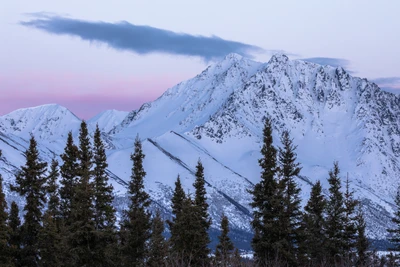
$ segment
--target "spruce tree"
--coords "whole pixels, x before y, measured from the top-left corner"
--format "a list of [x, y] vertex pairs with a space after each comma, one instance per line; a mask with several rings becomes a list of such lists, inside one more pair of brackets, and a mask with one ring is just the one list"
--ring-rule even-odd
[[300, 194], [300, 189], [294, 179], [295, 177], [299, 175], [301, 169], [300, 164], [296, 162], [297, 158], [295, 151], [297, 147], [293, 145], [293, 141], [290, 137], [289, 132], [286, 130], [282, 132], [281, 141], [283, 147], [279, 149], [279, 174], [280, 180], [278, 184], [278, 187], [281, 192], [283, 208], [282, 213], [279, 214], [280, 235], [279, 242], [281, 245], [280, 257], [286, 262], [293, 266], [297, 264], [296, 258], [298, 245], [299, 245], [301, 216], [302, 216], [300, 205], [301, 201], [299, 194]]
[[42, 212], [46, 199], [46, 189], [45, 185], [46, 179], [45, 175], [47, 163], [40, 161], [37, 147], [37, 143], [34, 137], [31, 135], [29, 148], [25, 153], [26, 162], [25, 166], [21, 166], [21, 170], [16, 177], [16, 185], [10, 188], [26, 198], [26, 204], [24, 208], [25, 213], [24, 218], [24, 223], [22, 227], [23, 239], [22, 238], [21, 264], [28, 266], [37, 266], [40, 262], [40, 257], [38, 247], [39, 236], [42, 226]]
[[175, 188], [173, 196], [171, 202], [172, 200], [172, 214], [176, 216], [182, 209], [182, 203], [186, 196], [186, 195], [182, 187], [181, 180], [180, 182], [180, 177], [179, 174], [175, 183]]
[[232, 266], [239, 267], [243, 266], [243, 267], [248, 265], [244, 263], [243, 264], [242, 258], [238, 249], [239, 248], [235, 248], [232, 259]]
[[60, 233], [60, 201], [58, 193], [58, 186], [57, 182], [59, 175], [58, 166], [58, 162], [53, 158], [51, 165], [50, 171], [47, 178], [46, 189], [48, 196], [48, 208], [43, 217], [43, 226], [39, 235], [39, 246], [41, 254], [41, 262], [42, 266], [60, 266], [62, 262], [63, 249], [62, 245], [63, 241], [62, 237]]
[[96, 234], [96, 238], [95, 261], [102, 265], [109, 266], [113, 260], [117, 243], [116, 237], [115, 220], [116, 222], [115, 214], [115, 210], [112, 204], [114, 199], [113, 192], [113, 188], [111, 184], [109, 184], [109, 178], [107, 172], [107, 159], [103, 142], [101, 139], [101, 133], [97, 124], [94, 136], [94, 145], [93, 149], [94, 159], [94, 167], [93, 171], [94, 181], [94, 214]]
[[208, 213], [208, 206], [206, 194], [204, 172], [204, 167], [199, 159], [196, 168], [195, 181], [193, 185], [195, 189], [195, 196], [194, 200], [195, 208], [197, 212], [196, 217], [199, 221], [200, 228], [197, 229], [198, 233], [197, 239], [192, 241], [198, 245], [197, 252], [194, 256], [194, 259], [199, 262], [195, 264], [204, 265], [209, 265], [209, 259], [208, 255], [210, 252], [208, 245], [210, 243], [210, 239], [208, 235], [208, 231], [211, 224], [211, 219]]
[[344, 252], [346, 261], [350, 263], [350, 260], [354, 257], [357, 230], [356, 225], [356, 209], [358, 202], [354, 197], [354, 192], [350, 188], [350, 182], [348, 176], [347, 176], [345, 184], [344, 203], [345, 212], [344, 231], [343, 235], [344, 241]]
[[184, 200], [186, 199], [186, 195], [184, 191], [180, 179], [179, 174], [175, 183], [175, 187], [172, 199], [171, 198], [172, 206], [171, 204], [173, 218], [167, 222], [170, 230], [171, 236], [169, 240], [170, 253], [169, 253], [171, 257], [175, 259], [180, 258], [183, 252], [181, 251], [182, 246], [182, 229], [178, 228], [181, 226], [179, 219], [182, 217], [181, 214]]
[[142, 145], [138, 135], [134, 144], [134, 153], [130, 156], [133, 163], [132, 172], [128, 190], [130, 201], [129, 209], [125, 213], [125, 217], [121, 227], [122, 251], [122, 266], [144, 266], [148, 256], [148, 248], [147, 244], [150, 237], [150, 229], [151, 227], [150, 214], [147, 210], [150, 204], [150, 198], [144, 189], [144, 178], [146, 174], [143, 167], [143, 160], [145, 156], [142, 150]]
[[[0, 173], [0, 266], [12, 266], [12, 256], [8, 241], [9, 229], [7, 222], [8, 215], [7, 212], [7, 204], [3, 190], [3, 179]], [[1, 159], [2, 152], [0, 149], [0, 157]]]
[[327, 240], [327, 256], [332, 264], [341, 260], [344, 254], [344, 249], [345, 245], [344, 238], [344, 230], [346, 211], [344, 205], [344, 199], [343, 195], [341, 191], [341, 180], [339, 176], [340, 172], [338, 162], [334, 162], [333, 170], [329, 171], [329, 176], [328, 181], [330, 186], [329, 189], [329, 194], [327, 204], [326, 232]]
[[369, 241], [366, 236], [365, 229], [366, 231], [366, 222], [365, 222], [363, 213], [361, 208], [361, 204], [359, 204], [358, 207], [356, 219], [356, 241], [355, 246], [357, 254], [357, 266], [367, 266], [368, 259], [368, 255]]
[[279, 235], [278, 230], [280, 226], [279, 224], [278, 215], [280, 213], [281, 199], [277, 184], [277, 151], [273, 144], [271, 119], [266, 118], [263, 133], [263, 145], [261, 151], [262, 158], [259, 160], [259, 164], [262, 170], [261, 173], [261, 181], [255, 185], [253, 190], [249, 191], [252, 195], [252, 201], [251, 205], [253, 209], [253, 219], [251, 223], [254, 230], [255, 234], [252, 240], [252, 245], [254, 252], [254, 256], [256, 263], [260, 266], [265, 266], [269, 262], [276, 259], [279, 247], [278, 246]]
[[41, 257], [41, 266], [61, 266], [62, 262], [62, 239], [59, 232], [55, 219], [50, 211], [46, 211], [43, 217], [43, 226], [39, 235], [39, 246]]
[[302, 233], [303, 237], [300, 246], [300, 250], [307, 260], [304, 265], [311, 264], [311, 266], [318, 265], [322, 264], [325, 257], [325, 252], [324, 248], [326, 240], [325, 239], [325, 216], [326, 202], [325, 198], [322, 193], [322, 187], [320, 181], [317, 181], [313, 186], [311, 190], [310, 198], [304, 208], [304, 212], [302, 226]]
[[398, 187], [394, 202], [395, 202], [395, 206], [394, 217], [392, 217], [392, 221], [394, 224], [394, 228], [388, 229], [387, 230], [390, 235], [389, 241], [391, 242], [393, 246], [391, 250], [396, 252], [400, 252], [400, 187]]
[[152, 220], [151, 231], [151, 235], [149, 243], [149, 255], [148, 266], [153, 267], [159, 267], [166, 266], [167, 250], [168, 252], [167, 244], [165, 239], [163, 235], [164, 229], [164, 222], [161, 217], [160, 211], [157, 209], [155, 216]]
[[114, 229], [115, 219], [115, 210], [112, 204], [114, 199], [113, 192], [113, 186], [109, 182], [109, 178], [107, 172], [108, 163], [103, 142], [101, 139], [101, 133], [97, 124], [96, 129], [94, 136], [94, 185], [95, 193], [94, 191], [95, 201], [95, 212], [96, 230], [104, 230], [109, 228]]
[[203, 264], [204, 260], [199, 257], [199, 246], [197, 242], [201, 237], [201, 231], [198, 230], [202, 228], [201, 221], [197, 217], [199, 212], [197, 207], [195, 205], [194, 201], [189, 195], [182, 201], [181, 210], [176, 216], [174, 223], [175, 232], [171, 232], [171, 236], [170, 241], [171, 245], [170, 262], [172, 266], [209, 266]]
[[219, 266], [227, 267], [228, 266], [232, 266], [232, 259], [234, 251], [234, 246], [231, 240], [228, 235], [229, 231], [229, 221], [227, 216], [223, 215], [222, 217], [221, 224], [221, 234], [218, 238], [219, 242], [216, 247], [215, 257], [216, 265]]
[[21, 223], [19, 215], [19, 209], [17, 204], [13, 201], [11, 204], [10, 213], [8, 218], [8, 222], [9, 234], [8, 241], [11, 255], [12, 255], [14, 266], [21, 266], [21, 239], [22, 241], [21, 232]]
[[51, 163], [50, 170], [49, 174], [47, 178], [47, 192], [49, 201], [48, 202], [48, 211], [53, 218], [54, 219], [58, 221], [60, 217], [60, 203], [59, 190], [58, 186], [57, 181], [59, 177], [58, 163], [57, 160], [53, 159]]
[[95, 233], [93, 197], [93, 183], [91, 182], [93, 157], [86, 121], [82, 121], [79, 134], [79, 149], [78, 153], [79, 165], [77, 171], [78, 179], [77, 183], [73, 188], [70, 217], [72, 221], [68, 227], [68, 241], [73, 265], [78, 266], [96, 266], [97, 262], [93, 261], [95, 255], [94, 250], [96, 244]]
[[380, 267], [398, 267], [400, 265], [399, 262], [399, 257], [398, 255], [393, 253], [394, 252], [390, 252], [386, 257], [383, 255], [381, 256]]
[[175, 187], [172, 199], [171, 198], [172, 206], [171, 204], [172, 212], [172, 220], [168, 220], [167, 223], [169, 227], [171, 235], [170, 239], [169, 240], [169, 244], [171, 251], [170, 255], [171, 254], [176, 256], [176, 255], [180, 253], [179, 248], [178, 250], [179, 245], [178, 244], [180, 240], [181, 231], [180, 230], [177, 226], [177, 221], [178, 217], [182, 210], [183, 201], [185, 200], [186, 196], [186, 195], [182, 187], [181, 180], [180, 182], [180, 177], [179, 174], [175, 183]]
[[60, 181], [61, 187], [59, 192], [60, 196], [60, 210], [62, 213], [62, 218], [65, 225], [69, 225], [71, 222], [70, 218], [71, 206], [72, 201], [76, 184], [77, 184], [77, 173], [79, 165], [78, 161], [78, 157], [79, 149], [74, 143], [73, 139], [72, 132], [68, 133], [67, 141], [64, 152], [61, 156], [63, 163], [60, 167], [61, 180]]

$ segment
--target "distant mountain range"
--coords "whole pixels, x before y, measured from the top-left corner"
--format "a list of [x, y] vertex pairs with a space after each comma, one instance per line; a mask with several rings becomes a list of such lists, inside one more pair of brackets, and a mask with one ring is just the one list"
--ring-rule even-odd
[[[279, 137], [284, 129], [289, 129], [297, 147], [298, 159], [303, 169], [297, 180], [302, 189], [303, 202], [308, 200], [311, 184], [320, 179], [326, 191], [328, 173], [335, 160], [339, 161], [343, 182], [348, 174], [357, 197], [362, 201], [368, 224], [368, 237], [375, 239], [385, 239], [393, 210], [394, 196], [400, 181], [400, 96], [383, 91], [375, 84], [365, 79], [354, 77], [340, 67], [325, 66], [298, 60], [290, 61], [286, 55], [275, 55], [266, 63], [255, 62], [235, 54], [230, 54], [221, 61], [210, 66], [200, 74], [169, 89], [155, 101], [143, 105], [140, 109], [129, 112], [105, 111], [87, 121], [92, 133], [97, 123], [103, 132], [103, 138], [106, 143], [110, 175], [116, 191], [121, 201], [115, 204], [121, 208], [125, 205], [123, 200], [132, 165], [129, 157], [133, 150], [133, 143], [137, 133], [142, 140], [145, 156], [144, 166], [147, 173], [145, 185], [155, 205], [162, 208], [167, 217], [169, 212], [174, 183], [178, 174], [186, 191], [193, 194], [194, 171], [198, 158], [203, 162], [213, 227], [217, 230], [222, 213], [228, 215], [233, 232], [251, 238], [251, 209], [249, 205], [252, 196], [246, 191], [259, 181], [260, 171], [259, 165], [263, 120], [268, 115], [273, 120], [275, 145], [279, 146]], [[15, 173], [24, 162], [23, 152], [27, 149], [30, 133], [37, 138], [42, 159], [49, 161], [63, 152], [68, 131], [72, 131], [77, 139], [81, 120], [64, 107], [53, 104], [31, 108], [20, 109], [0, 117], [0, 148], [4, 152], [0, 164], [0, 172], [8, 183], [13, 182]], [[19, 198], [8, 191], [8, 197], [14, 199]]]

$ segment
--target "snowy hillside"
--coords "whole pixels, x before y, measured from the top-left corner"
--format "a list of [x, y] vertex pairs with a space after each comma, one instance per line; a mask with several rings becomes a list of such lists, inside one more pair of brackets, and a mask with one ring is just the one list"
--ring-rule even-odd
[[[250, 196], [247, 191], [253, 184], [258, 182], [260, 170], [257, 161], [260, 157], [261, 137], [264, 117], [270, 115], [273, 121], [275, 145], [279, 145], [279, 137], [282, 130], [289, 129], [297, 146], [298, 158], [303, 168], [298, 182], [302, 188], [303, 200], [307, 200], [311, 185], [319, 179], [327, 190], [328, 171], [333, 167], [333, 161], [338, 160], [343, 179], [348, 175], [367, 215], [368, 233], [371, 238], [381, 239], [385, 236], [392, 210], [393, 197], [399, 184], [400, 162], [400, 97], [381, 90], [374, 84], [365, 79], [353, 77], [342, 68], [321, 65], [297, 60], [291, 61], [284, 55], [275, 55], [266, 63], [258, 63], [232, 53], [223, 60], [210, 66], [200, 74], [169, 89], [157, 99], [128, 114], [109, 111], [100, 114], [89, 121], [89, 125], [99, 124], [104, 132], [103, 137], [108, 145], [109, 170], [113, 173], [113, 183], [118, 194], [124, 195], [130, 174], [131, 164], [129, 157], [132, 152], [134, 139], [139, 133], [146, 156], [144, 163], [147, 174], [145, 184], [154, 202], [168, 211], [175, 180], [179, 173], [186, 191], [193, 194], [194, 171], [198, 158], [204, 164], [213, 226], [217, 227], [222, 213], [228, 214], [233, 230], [250, 233]], [[63, 147], [52, 145], [51, 140], [64, 139], [68, 131], [72, 129], [76, 137], [80, 120], [64, 108], [54, 105], [50, 105], [12, 112], [0, 118], [0, 147], [8, 161], [23, 164], [21, 152], [31, 131], [38, 138], [42, 149], [60, 154]], [[1, 173], [13, 171], [12, 165], [3, 163]]]
[[32, 134], [37, 138], [40, 143], [50, 146], [49, 149], [52, 149], [52, 146], [58, 146], [64, 143], [68, 133], [70, 130], [77, 134], [81, 120], [66, 108], [56, 104], [50, 104], [31, 108], [19, 109], [10, 113], [0, 117], [0, 128], [2, 132], [14, 135], [25, 139], [26, 140], [30, 138], [30, 134]]
[[[394, 194], [398, 184], [396, 177], [400, 170], [399, 160], [400, 132], [400, 104], [398, 96], [382, 91], [374, 84], [364, 79], [352, 77], [342, 68], [324, 66], [302, 61], [291, 61], [284, 55], [274, 55], [267, 64], [253, 62], [236, 55], [228, 55], [223, 61], [207, 68], [203, 73], [168, 90], [156, 101], [143, 105], [141, 109], [130, 114], [121, 125], [111, 132], [115, 141], [133, 138], [138, 132], [142, 138], [158, 138], [162, 134], [164, 140], [172, 140], [171, 133], [164, 135], [169, 129], [188, 140], [187, 144], [182, 144], [175, 141], [169, 148], [160, 141], [160, 146], [176, 157], [190, 145], [197, 147], [201, 153], [197, 155], [205, 162], [210, 158], [253, 183], [257, 183], [260, 171], [258, 164], [263, 118], [268, 115], [272, 117], [275, 128], [275, 141], [279, 146], [279, 136], [283, 129], [289, 129], [298, 147], [298, 157], [303, 167], [302, 178], [297, 181], [302, 184], [304, 199], [308, 197], [310, 184], [320, 179], [327, 189], [326, 179], [334, 161], [339, 160], [343, 178], [348, 174], [357, 195], [364, 203], [370, 222], [369, 233], [371, 237], [380, 237], [386, 235], [386, 227], [380, 221], [388, 221]], [[230, 190], [224, 183], [212, 182], [213, 186], [219, 190], [233, 196], [236, 189]], [[191, 152], [181, 157], [186, 165], [195, 166], [195, 161], [186, 158]], [[213, 166], [210, 172], [224, 177], [219, 168]], [[245, 190], [241, 197], [250, 199]], [[240, 188], [240, 184], [235, 177], [235, 182]], [[250, 208], [243, 202], [245, 208]]]
[[88, 124], [94, 126], [95, 128], [96, 124], [98, 124], [101, 131], [104, 132], [108, 132], [114, 128], [116, 126], [120, 124], [129, 113], [129, 112], [124, 111], [112, 110], [107, 110], [98, 114], [92, 118], [87, 121]]
[[148, 137], [159, 136], [171, 130], [179, 132], [184, 132], [192, 130], [195, 126], [204, 124], [210, 118], [209, 116], [220, 110], [224, 100], [242, 85], [249, 77], [255, 73], [261, 64], [245, 59], [238, 55], [234, 54], [230, 54], [222, 61], [210, 66], [200, 74], [191, 80], [185, 81], [167, 90], [163, 95], [153, 102], [144, 104], [138, 111], [133, 111], [126, 117], [122, 123], [110, 132], [117, 138], [130, 138], [138, 133], [143, 137]]

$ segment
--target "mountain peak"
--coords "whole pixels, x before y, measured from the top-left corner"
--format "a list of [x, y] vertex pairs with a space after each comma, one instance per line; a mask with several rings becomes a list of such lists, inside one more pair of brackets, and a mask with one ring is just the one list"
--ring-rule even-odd
[[289, 59], [285, 54], [277, 53], [279, 54], [274, 54], [269, 61], [268, 64], [274, 64], [281, 63], [286, 64], [289, 60]]
[[[297, 149], [298, 162], [302, 164], [302, 172], [297, 181], [306, 195], [315, 181], [321, 180], [325, 189], [328, 185], [326, 177], [333, 161], [339, 160], [344, 174], [348, 172], [352, 183], [356, 187], [355, 195], [364, 204], [369, 238], [381, 238], [385, 236], [390, 220], [392, 200], [400, 171], [400, 98], [379, 90], [377, 86], [364, 79], [353, 77], [342, 68], [299, 60], [290, 61], [286, 55], [280, 54], [273, 55], [268, 63], [258, 63], [237, 54], [229, 54], [223, 60], [214, 63], [200, 74], [171, 88], [155, 101], [143, 105], [139, 110], [117, 117], [117, 111], [106, 111], [89, 120], [90, 126], [97, 123], [103, 132], [102, 137], [106, 144], [110, 172], [121, 195], [125, 192], [121, 182], [129, 176], [131, 164], [129, 159], [134, 138], [139, 134], [143, 141], [143, 149], [147, 155], [144, 162], [147, 172], [146, 187], [155, 203], [159, 203], [166, 211], [170, 210], [170, 193], [174, 185], [174, 178], [180, 172], [185, 190], [192, 190], [193, 168], [200, 157], [204, 164], [210, 191], [209, 203], [213, 213], [213, 221], [219, 221], [218, 214], [228, 211], [234, 229], [240, 229], [251, 234], [249, 216], [251, 196], [247, 190], [259, 180], [260, 169], [257, 163], [262, 142], [262, 129], [264, 118], [269, 115], [273, 124], [275, 145], [279, 145], [279, 135], [284, 130], [290, 130]], [[29, 139], [32, 132], [42, 147], [59, 155], [63, 151], [67, 134], [72, 128], [75, 138], [78, 134], [80, 122], [66, 109], [55, 104], [21, 110], [0, 118], [0, 133]], [[7, 153], [13, 149], [1, 135], [0, 148]], [[14, 165], [24, 162], [23, 154], [18, 150], [13, 154], [22, 159]], [[0, 174], [15, 168], [6, 169], [1, 165]], [[27, 144], [19, 139], [13, 146], [20, 147], [19, 143]]]
[[50, 103], [52, 104], [45, 104], [32, 107], [22, 108], [16, 110], [11, 112], [10, 113], [5, 115], [6, 116], [10, 114], [23, 112], [28, 111], [48, 110], [66, 110], [68, 109], [60, 105], [55, 103]]
[[102, 132], [108, 132], [123, 121], [123, 120], [129, 113], [129, 112], [112, 109], [113, 110], [106, 110], [100, 113], [88, 120], [88, 123], [94, 126], [97, 124]]
[[243, 59], [243, 56], [240, 55], [236, 53], [231, 53], [227, 55], [226, 55], [223, 61], [239, 61]]
[[34, 107], [19, 109], [0, 117], [0, 128], [5, 131], [24, 138], [29, 138], [31, 133], [35, 135], [35, 137], [49, 141], [60, 136], [63, 136], [63, 133], [79, 127], [81, 120], [79, 118], [66, 108], [57, 104], [47, 104]]

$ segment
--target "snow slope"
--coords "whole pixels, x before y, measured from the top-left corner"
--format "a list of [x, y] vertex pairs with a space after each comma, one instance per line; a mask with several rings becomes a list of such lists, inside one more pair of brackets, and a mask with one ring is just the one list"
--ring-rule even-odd
[[[207, 152], [200, 156], [205, 161], [210, 157], [253, 183], [258, 182], [260, 170], [257, 163], [259, 154], [263, 120], [267, 115], [273, 118], [275, 143], [279, 146], [279, 136], [283, 129], [289, 129], [298, 147], [298, 157], [303, 166], [302, 177], [297, 180], [302, 186], [304, 199], [308, 198], [310, 185], [319, 179], [327, 189], [328, 172], [332, 167], [334, 161], [339, 161], [343, 178], [348, 174], [357, 195], [365, 205], [365, 209], [370, 221], [369, 235], [377, 238], [386, 235], [386, 226], [381, 225], [377, 217], [388, 222], [396, 189], [399, 184], [397, 174], [400, 170], [399, 160], [400, 134], [400, 111], [399, 96], [381, 90], [374, 84], [365, 79], [353, 77], [340, 67], [323, 66], [303, 61], [290, 61], [286, 55], [274, 55], [267, 64], [253, 62], [236, 55], [228, 55], [223, 61], [207, 68], [203, 73], [168, 90], [156, 101], [143, 105], [141, 109], [130, 114], [123, 123], [111, 132], [115, 142], [139, 135], [145, 138], [158, 138], [170, 129], [189, 140], [191, 144]], [[176, 155], [186, 150], [188, 145], [179, 143], [168, 135], [168, 139], [178, 148], [171, 154]], [[204, 164], [218, 176], [224, 176], [220, 168]], [[241, 188], [248, 185], [241, 185], [236, 178], [230, 178]], [[241, 197], [249, 199], [244, 189]]]
[[58, 149], [65, 144], [65, 140], [69, 131], [71, 131], [75, 134], [77, 134], [81, 121], [81, 120], [66, 108], [56, 104], [50, 104], [29, 108], [19, 109], [10, 113], [0, 117], [0, 130], [2, 131], [28, 140], [32, 133], [40, 143], [47, 146], [51, 149], [56, 148]]
[[[233, 231], [250, 233], [250, 195], [247, 190], [259, 181], [260, 168], [257, 161], [260, 156], [263, 121], [267, 115], [272, 118], [274, 129], [274, 143], [279, 146], [279, 137], [284, 129], [289, 129], [297, 147], [298, 159], [302, 166], [301, 174], [297, 180], [302, 189], [303, 200], [307, 200], [311, 185], [319, 179], [327, 190], [327, 178], [334, 161], [339, 161], [343, 181], [347, 174], [358, 198], [362, 201], [368, 224], [369, 237], [380, 239], [386, 236], [386, 229], [390, 224], [394, 194], [399, 185], [398, 176], [400, 172], [400, 97], [381, 90], [374, 84], [365, 79], [353, 77], [342, 68], [315, 64], [298, 60], [290, 61], [286, 55], [275, 55], [266, 63], [258, 63], [232, 53], [221, 61], [210, 66], [200, 74], [169, 89], [157, 99], [128, 114], [107, 111], [88, 121], [92, 129], [97, 122], [103, 130], [103, 139], [107, 142], [109, 169], [116, 192], [123, 198], [130, 175], [131, 164], [129, 156], [132, 152], [134, 139], [138, 133], [143, 142], [145, 156], [144, 164], [147, 173], [145, 185], [155, 203], [168, 213], [175, 180], [179, 173], [186, 192], [193, 193], [194, 172], [197, 161], [201, 160], [205, 168], [210, 209], [214, 228], [218, 228], [222, 212], [229, 216]], [[62, 150], [61, 141], [65, 142], [66, 133], [70, 130], [77, 136], [80, 120], [64, 108], [56, 105], [50, 105], [12, 112], [0, 118], [0, 146], [10, 164], [3, 163], [0, 173], [11, 173], [15, 170], [10, 162], [23, 162], [22, 151], [31, 132], [37, 137], [44, 153], [60, 154]]]
[[97, 123], [98, 124], [101, 131], [104, 132], [108, 132], [121, 123], [129, 113], [129, 112], [125, 111], [111, 110], [107, 110], [98, 114], [92, 118], [87, 121], [87, 123], [95, 127]]

